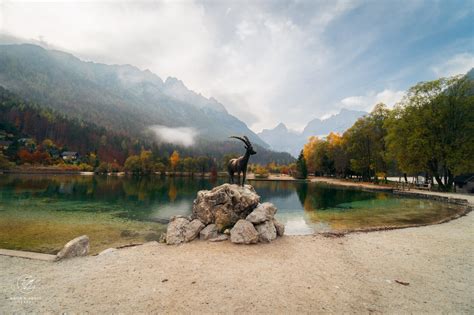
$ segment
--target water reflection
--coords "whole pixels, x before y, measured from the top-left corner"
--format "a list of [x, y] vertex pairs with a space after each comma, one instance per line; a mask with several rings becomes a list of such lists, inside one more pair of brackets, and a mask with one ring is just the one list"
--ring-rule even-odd
[[[112, 222], [117, 225], [113, 228], [122, 231], [127, 224], [134, 224], [135, 234], [125, 233], [123, 235], [140, 235], [141, 228], [147, 231], [148, 239], [165, 227], [159, 223], [173, 215], [185, 215], [191, 213], [192, 203], [198, 190], [211, 188], [222, 183], [221, 179], [212, 181], [200, 178], [120, 177], [57, 175], [0, 175], [0, 225], [11, 230], [14, 224], [18, 224], [17, 229], [29, 230], [23, 224], [32, 224], [30, 219], [34, 217], [36, 226], [43, 220], [67, 222], [68, 229], [78, 230], [83, 222], [93, 221], [98, 230]], [[459, 210], [455, 207], [426, 200], [397, 198], [390, 194], [365, 192], [365, 191], [331, 187], [327, 185], [285, 181], [250, 181], [262, 199], [275, 204], [278, 209], [277, 218], [285, 224], [287, 234], [309, 234], [313, 232], [371, 227], [385, 225], [399, 225], [434, 222], [449, 216]], [[32, 231], [33, 235], [53, 234], [61, 227], [49, 225], [46, 230]], [[111, 239], [122, 236], [111, 228]], [[11, 241], [11, 236], [5, 238]], [[0, 231], [0, 243], [2, 239]]]

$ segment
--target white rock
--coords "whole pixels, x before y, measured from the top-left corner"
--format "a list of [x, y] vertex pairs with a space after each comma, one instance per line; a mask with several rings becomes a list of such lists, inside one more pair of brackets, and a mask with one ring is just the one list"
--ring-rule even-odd
[[76, 257], [85, 256], [89, 253], [89, 238], [86, 234], [76, 238], [68, 242], [61, 250], [56, 256], [56, 260], [60, 260], [68, 258]]
[[166, 236], [166, 243], [169, 245], [176, 245], [185, 242], [185, 236], [186, 228], [189, 223], [189, 220], [183, 217], [176, 217], [171, 219], [170, 223], [168, 224]]
[[279, 236], [283, 236], [284, 234], [285, 229], [285, 225], [281, 223], [275, 219], [273, 219], [273, 223], [276, 229], [278, 237]]
[[198, 236], [200, 232], [205, 226], [200, 220], [196, 219], [192, 220], [194, 221], [189, 222], [185, 228], [184, 237], [185, 242], [189, 242], [193, 240]]
[[253, 210], [246, 218], [246, 220], [251, 222], [255, 224], [257, 224], [270, 220], [272, 220], [277, 210], [275, 206], [272, 203], [266, 202], [265, 203], [259, 204], [258, 207]]
[[217, 227], [215, 224], [210, 224], [204, 228], [200, 231], [200, 239], [202, 240], [206, 240], [210, 239], [215, 238], [218, 236], [218, 232]]
[[231, 242], [239, 244], [252, 244], [258, 242], [259, 236], [257, 231], [251, 222], [241, 219], [233, 227], [230, 232]]
[[257, 229], [259, 241], [265, 243], [271, 242], [272, 240], [276, 239], [277, 235], [277, 232], [272, 220], [270, 221], [266, 221], [262, 223], [255, 226], [256, 231]]

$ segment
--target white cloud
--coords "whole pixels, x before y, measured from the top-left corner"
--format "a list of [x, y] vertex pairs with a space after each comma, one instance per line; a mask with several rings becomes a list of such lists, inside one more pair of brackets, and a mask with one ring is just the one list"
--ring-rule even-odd
[[190, 146], [194, 145], [195, 139], [198, 134], [196, 130], [192, 128], [182, 127], [173, 128], [159, 125], [155, 125], [149, 128], [152, 130], [156, 136], [159, 142], [179, 144], [185, 146]]
[[180, 78], [189, 88], [208, 97], [213, 96], [224, 103], [230, 113], [240, 118], [251, 117], [250, 126], [256, 130], [273, 125], [283, 120], [300, 121], [301, 111], [289, 112], [286, 107], [294, 105], [283, 101], [284, 97], [294, 101], [304, 97], [301, 88], [309, 76], [316, 72], [322, 75], [328, 65], [329, 51], [319, 37], [326, 27], [335, 19], [354, 6], [346, 1], [336, 1], [334, 5], [310, 6], [318, 10], [303, 12], [313, 17], [307, 28], [295, 24], [293, 17], [265, 2], [252, 2], [242, 5], [229, 7], [230, 2], [211, 6], [203, 2], [192, 1], [124, 2], [58, 2], [6, 2], [3, 6], [1, 32], [28, 39], [40, 40], [85, 59], [98, 62], [136, 65], [142, 69], [149, 69], [164, 79], [169, 76]]
[[345, 108], [357, 110], [362, 110], [370, 112], [377, 103], [383, 103], [389, 107], [393, 107], [397, 102], [401, 100], [405, 93], [404, 91], [396, 91], [388, 89], [384, 89], [383, 91], [377, 93], [375, 92], [369, 92], [365, 95], [357, 96], [352, 96], [342, 99], [338, 105], [339, 108]]
[[468, 53], [455, 54], [451, 59], [450, 59], [440, 65], [434, 66], [430, 69], [439, 77], [447, 77], [455, 75], [467, 73], [470, 69], [474, 68], [474, 54]]
[[[427, 70], [426, 65], [412, 66], [405, 56], [402, 61], [394, 59], [389, 42], [397, 42], [397, 51], [410, 51], [406, 43], [397, 41], [401, 29], [410, 29], [420, 39], [425, 35], [423, 28], [412, 28], [410, 17], [418, 22], [418, 11], [412, 9], [413, 1], [372, 3], [357, 0], [309, 1], [160, 1], [58, 1], [54, 1], [3, 1], [0, 7], [0, 32], [48, 43], [52, 47], [70, 52], [83, 59], [112, 64], [131, 64], [143, 69], [149, 69], [164, 79], [169, 76], [179, 78], [189, 88], [208, 97], [213, 96], [225, 105], [228, 111], [246, 122], [255, 131], [271, 127], [283, 121], [287, 126], [300, 130], [310, 119], [330, 114], [343, 107], [370, 110], [375, 103], [382, 101], [391, 104], [402, 94], [399, 90], [417, 82], [403, 82], [404, 78], [389, 82], [394, 70], [390, 65], [396, 65], [397, 71], [411, 68]], [[449, 61], [432, 69], [440, 73], [453, 73], [472, 65], [473, 54], [459, 54]], [[437, 6], [415, 2], [427, 13], [437, 11]], [[355, 95], [337, 103], [344, 95]], [[387, 10], [392, 18], [385, 19]], [[381, 91], [366, 94], [367, 90]], [[430, 54], [439, 53], [434, 48]], [[392, 89], [381, 90], [386, 86]]]

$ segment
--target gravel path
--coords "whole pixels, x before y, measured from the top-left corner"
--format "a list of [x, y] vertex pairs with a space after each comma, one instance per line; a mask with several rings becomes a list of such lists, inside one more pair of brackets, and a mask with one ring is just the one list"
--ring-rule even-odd
[[[127, 313], [148, 312], [181, 313], [229, 313], [288, 313], [301, 312], [324, 313], [474, 313], [473, 212], [464, 217], [441, 225], [380, 232], [350, 234], [344, 237], [328, 238], [321, 236], [286, 236], [268, 245], [240, 246], [229, 243], [211, 243], [198, 241], [180, 246], [170, 246], [154, 243], [113, 251], [103, 255], [81, 258], [55, 263], [0, 256], [0, 313], [23, 312], [55, 312]], [[36, 281], [29, 284], [25, 280], [26, 274]]]

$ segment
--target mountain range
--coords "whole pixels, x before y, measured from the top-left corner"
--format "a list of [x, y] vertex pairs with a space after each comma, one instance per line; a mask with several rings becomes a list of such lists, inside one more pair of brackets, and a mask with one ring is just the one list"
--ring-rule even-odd
[[254, 144], [260, 147], [280, 152], [287, 152], [296, 157], [310, 135], [325, 135], [332, 131], [342, 132], [351, 126], [364, 112], [343, 109], [340, 113], [324, 120], [316, 119], [309, 122], [302, 132], [291, 131], [282, 123], [272, 129], [265, 129], [259, 134], [254, 133], [244, 122], [228, 113], [225, 107], [214, 98], [207, 98], [187, 88], [183, 82], [173, 76], [163, 80], [157, 75], [148, 70], [141, 70], [131, 65], [109, 65], [81, 60], [74, 55], [56, 50], [49, 50], [37, 45], [29, 44], [2, 44], [0, 48], [0, 86], [31, 103], [53, 110], [68, 117], [81, 120], [111, 130], [116, 134], [138, 139], [145, 137], [161, 137], [158, 141], [171, 143], [175, 140], [165, 138], [171, 133], [155, 134], [154, 127], [178, 128], [173, 134], [191, 131], [191, 136], [195, 136], [196, 140], [210, 143], [229, 140], [230, 135], [247, 135]]
[[[140, 137], [152, 127], [158, 125], [170, 128], [189, 128], [200, 140], [211, 141], [225, 141], [231, 135], [247, 135], [253, 143], [268, 149], [267, 144], [263, 141], [240, 120], [228, 113], [224, 106], [212, 98], [207, 98], [188, 89], [180, 80], [170, 77], [164, 81], [157, 75], [147, 70], [143, 71], [131, 65], [109, 65], [84, 61], [70, 54], [59, 51], [45, 49], [39, 46], [30, 44], [0, 45], [0, 85], [26, 100], [57, 111], [68, 116], [97, 124], [120, 134], [136, 137]], [[159, 139], [164, 142], [170, 139]]]
[[288, 152], [296, 157], [310, 136], [324, 136], [332, 132], [342, 133], [353, 125], [357, 119], [367, 114], [367, 112], [344, 109], [342, 109], [339, 113], [323, 120], [317, 118], [312, 120], [307, 124], [302, 132], [297, 132], [289, 129], [282, 123], [278, 124], [275, 128], [263, 130], [257, 135], [269, 144], [271, 149], [278, 151]]

